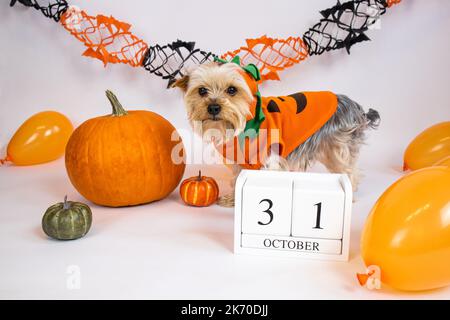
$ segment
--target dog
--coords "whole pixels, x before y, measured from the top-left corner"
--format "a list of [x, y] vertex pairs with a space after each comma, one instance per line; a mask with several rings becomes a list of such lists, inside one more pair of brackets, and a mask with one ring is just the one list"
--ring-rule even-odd
[[[304, 171], [316, 161], [322, 162], [331, 173], [347, 173], [355, 191], [360, 178], [360, 174], [356, 164], [361, 146], [365, 138], [365, 131], [370, 128], [374, 129], [378, 127], [380, 120], [379, 112], [370, 108], [366, 114], [360, 105], [346, 96], [329, 92], [301, 92], [283, 97], [262, 97], [259, 92], [258, 85], [260, 78], [259, 70], [255, 65], [241, 66], [238, 57], [231, 62], [221, 61], [209, 62], [201, 65], [173, 83], [171, 87], [177, 87], [183, 90], [188, 119], [195, 132], [214, 141], [215, 146], [224, 156], [232, 170], [235, 179], [241, 168], [276, 170]], [[263, 136], [262, 129], [273, 130], [275, 127], [278, 131], [276, 139], [270, 136], [260, 139], [253, 155], [249, 152], [257, 137]], [[234, 207], [234, 192], [219, 197], [218, 204], [227, 207]], [[225, 154], [231, 144], [234, 150]], [[259, 153], [256, 161], [252, 161], [256, 153]]]

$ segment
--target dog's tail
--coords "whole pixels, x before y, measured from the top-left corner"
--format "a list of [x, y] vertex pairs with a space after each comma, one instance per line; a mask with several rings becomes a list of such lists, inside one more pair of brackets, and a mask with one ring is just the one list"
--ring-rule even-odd
[[373, 109], [369, 108], [368, 112], [366, 113], [364, 113], [364, 115], [367, 121], [367, 125], [371, 128], [374, 129], [378, 128], [378, 127], [380, 123], [380, 117], [379, 112]]

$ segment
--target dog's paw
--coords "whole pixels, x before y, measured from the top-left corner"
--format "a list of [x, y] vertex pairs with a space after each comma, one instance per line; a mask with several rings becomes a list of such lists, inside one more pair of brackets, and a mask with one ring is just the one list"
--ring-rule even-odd
[[262, 168], [263, 170], [284, 171], [289, 171], [289, 165], [286, 159], [283, 158], [277, 155], [275, 155], [271, 154], [266, 160], [263, 165]]
[[218, 198], [217, 204], [223, 207], [234, 207], [235, 203], [235, 201], [234, 194], [228, 194], [223, 196], [222, 196]]

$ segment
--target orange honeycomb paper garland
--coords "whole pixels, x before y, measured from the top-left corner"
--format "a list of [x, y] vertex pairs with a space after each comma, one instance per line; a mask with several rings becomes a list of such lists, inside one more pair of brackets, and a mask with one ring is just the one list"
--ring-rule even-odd
[[70, 6], [61, 17], [61, 23], [67, 31], [68, 31], [86, 46], [87, 48], [83, 55], [101, 60], [105, 66], [109, 63], [124, 63], [136, 67], [141, 66], [144, 55], [148, 48], [148, 45], [129, 31], [131, 26], [130, 24], [118, 20], [111, 16], [109, 17], [102, 15], [90, 16], [85, 12], [74, 6]]
[[389, 8], [394, 5], [397, 4], [398, 4], [403, 0], [387, 0], [386, 3], [387, 3], [387, 7], [389, 7]]
[[223, 59], [231, 60], [234, 56], [239, 55], [243, 66], [251, 63], [256, 65], [260, 69], [261, 75], [261, 81], [270, 80], [279, 80], [278, 72], [284, 69], [292, 66], [306, 59], [308, 55], [308, 51], [303, 41], [300, 37], [290, 37], [286, 39], [275, 39], [265, 36], [255, 39], [246, 39], [247, 47], [242, 47], [234, 51], [230, 51], [222, 55]]
[[[44, 16], [62, 24], [64, 28], [87, 47], [83, 55], [101, 60], [105, 66], [109, 63], [123, 63], [135, 67], [143, 67], [149, 72], [165, 79], [172, 83], [186, 73], [186, 68], [193, 64], [202, 64], [218, 56], [214, 53], [196, 48], [194, 42], [188, 42], [179, 40], [163, 46], [156, 44], [149, 46], [141, 39], [130, 32], [131, 25], [118, 20], [111, 16], [99, 15], [91, 16], [77, 7], [69, 5], [67, 0], [11, 0], [10, 6], [14, 6], [17, 1], [25, 6], [39, 10]], [[279, 39], [263, 36], [259, 38], [246, 40], [246, 46], [227, 52], [220, 57], [229, 61], [236, 56], [240, 56], [242, 65], [254, 64], [261, 70], [261, 81], [270, 80], [279, 80], [279, 72], [304, 60], [309, 56], [321, 54], [325, 52], [345, 48], [349, 53], [351, 47], [357, 43], [369, 40], [365, 33], [386, 11], [390, 7], [401, 2], [401, 0], [354, 0], [341, 3], [339, 0], [334, 7], [321, 11], [323, 18], [300, 37], [289, 37], [285, 39]]]

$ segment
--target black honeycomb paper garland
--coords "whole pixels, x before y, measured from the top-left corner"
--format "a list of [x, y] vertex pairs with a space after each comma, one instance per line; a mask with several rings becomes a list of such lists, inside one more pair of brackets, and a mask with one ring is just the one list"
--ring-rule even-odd
[[364, 32], [368, 30], [370, 26], [374, 25], [386, 11], [387, 3], [385, 0], [356, 0], [343, 3], [338, 2], [334, 7], [321, 11], [323, 18], [303, 35], [303, 39], [308, 48], [309, 55], [319, 55], [329, 51], [344, 48], [350, 53], [350, 48], [355, 44], [364, 41], [370, 40]]
[[177, 40], [177, 41], [163, 46], [157, 45], [149, 47], [143, 59], [143, 65], [146, 70], [168, 81], [168, 87], [179, 78], [184, 77], [184, 70], [192, 64], [199, 65], [211, 60], [218, 55], [195, 48], [195, 42], [188, 42]]
[[[18, 2], [25, 6], [34, 8], [40, 11], [45, 17], [50, 18], [57, 22], [59, 22], [62, 14], [68, 9], [69, 5], [66, 0], [11, 0], [10, 5], [12, 7]], [[43, 3], [47, 3], [46, 5]]]
[[[322, 18], [304, 34], [302, 38], [309, 56], [322, 54], [329, 51], [345, 48], [350, 54], [350, 48], [357, 43], [370, 40], [365, 32], [379, 20], [380, 16], [386, 13], [386, 9], [389, 5], [387, 0], [355, 0], [342, 3], [338, 1], [333, 7], [321, 11]], [[179, 40], [162, 46], [158, 44], [148, 47], [142, 59], [142, 65], [148, 72], [168, 81], [168, 87], [175, 81], [185, 75], [187, 69], [192, 66], [199, 65], [212, 60], [219, 55], [195, 47], [195, 42], [189, 42]], [[41, 12], [45, 17], [50, 18], [57, 22], [61, 21], [61, 17], [68, 9], [70, 4], [65, 0], [11, 0], [10, 4], [11, 8], [18, 2], [27, 7], [32, 7]]]

